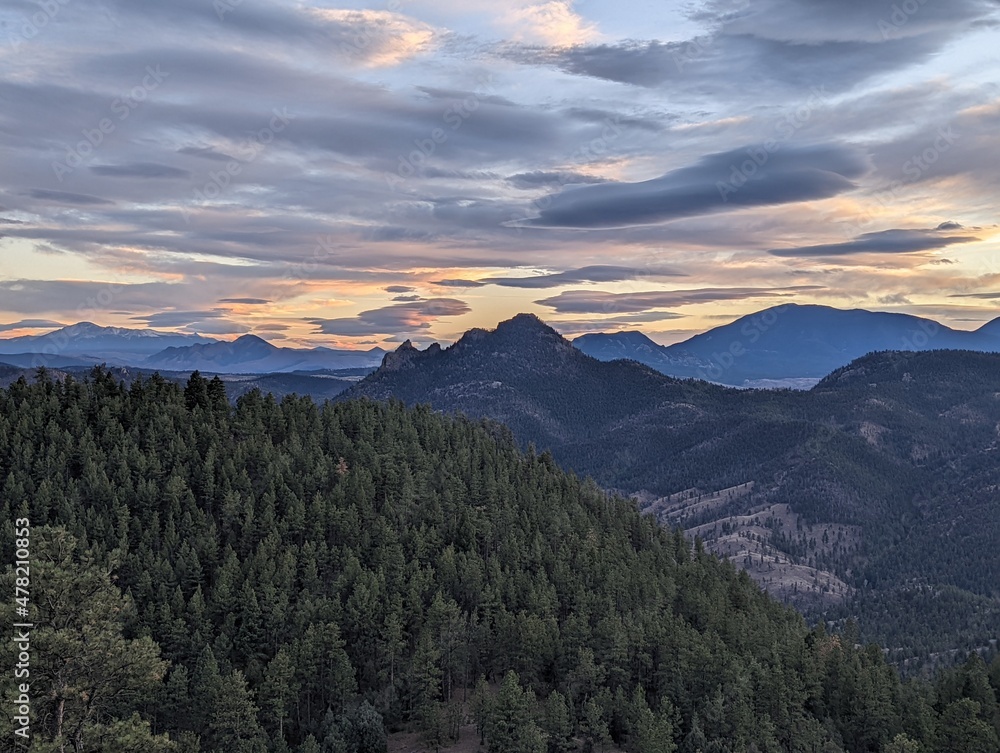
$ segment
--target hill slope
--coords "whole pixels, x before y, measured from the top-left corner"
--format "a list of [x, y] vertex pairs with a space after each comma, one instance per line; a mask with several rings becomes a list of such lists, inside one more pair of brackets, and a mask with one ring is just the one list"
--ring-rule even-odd
[[[809, 392], [733, 390], [700, 382], [672, 379], [631, 361], [599, 362], [582, 354], [535, 318], [519, 316], [490, 332], [472, 331], [450, 348], [420, 352], [407, 347], [387, 356], [383, 367], [342, 396], [398, 399], [506, 422], [521, 442], [551, 448], [557, 460], [609, 487], [637, 494], [641, 504], [665, 522], [686, 526], [753, 574], [763, 585], [798, 603], [843, 601], [876, 589], [882, 597], [915, 582], [955, 586], [1000, 608], [1000, 555], [993, 544], [1000, 536], [995, 491], [1000, 481], [998, 454], [1000, 409], [1000, 355], [950, 351], [872, 354], [832, 374]], [[948, 641], [963, 629], [938, 625], [937, 639]], [[971, 546], [953, 546], [959, 535]]]
[[[346, 749], [344, 740], [384, 738], [383, 725], [421, 730], [433, 748], [452, 735], [462, 693], [482, 674], [473, 705], [491, 753], [541, 750], [547, 737], [566, 751], [615, 743], [633, 753], [652, 749], [797, 751], [868, 752], [903, 734], [930, 746], [940, 734], [965, 734], [961, 691], [987, 672], [980, 662], [941, 686], [936, 707], [922, 700], [928, 689], [901, 686], [877, 648], [855, 650], [852, 642], [807, 629], [800, 617], [762, 594], [748, 578], [639, 515], [632, 505], [560, 471], [547, 455], [522, 455], [506, 431], [417, 410], [357, 401], [318, 408], [308, 400], [273, 401], [251, 392], [235, 408], [198, 378], [182, 388], [154, 377], [125, 388], [105, 373], [88, 383], [17, 384], [0, 392], [0, 464], [6, 473], [0, 554], [11, 560], [13, 519], [30, 514], [42, 575], [70, 582], [99, 570], [106, 591], [112, 582], [103, 564], [116, 549], [115, 587], [126, 591], [124, 627], [172, 663], [168, 675], [147, 677], [149, 697], [121, 694], [100, 719], [81, 717], [81, 743], [128, 733], [135, 749], [139, 726], [103, 724], [139, 712], [156, 730], [187, 739], [185, 750], [225, 750], [297, 750]], [[65, 672], [87, 682], [90, 665], [74, 660], [87, 641], [64, 643], [61, 655], [37, 652], [37, 738], [51, 742]], [[65, 628], [102, 641], [109, 622], [85, 610], [92, 596], [80, 592], [81, 620], [98, 620]], [[977, 734], [990, 744], [995, 701], [972, 712]], [[72, 723], [83, 713], [75, 694], [61, 708]], [[496, 695], [485, 682], [504, 680]], [[543, 700], [538, 714], [528, 692]]]
[[600, 361], [631, 360], [641, 363], [665, 374], [686, 377], [698, 374], [700, 370], [706, 372], [710, 365], [708, 361], [700, 359], [693, 355], [670, 350], [667, 346], [659, 345], [639, 331], [628, 331], [611, 334], [601, 333], [586, 334], [573, 339], [573, 345], [584, 353]]

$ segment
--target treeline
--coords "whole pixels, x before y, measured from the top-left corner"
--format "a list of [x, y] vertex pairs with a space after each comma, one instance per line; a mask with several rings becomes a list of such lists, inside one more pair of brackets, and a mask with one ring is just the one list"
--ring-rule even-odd
[[[800, 616], [763, 595], [747, 576], [639, 515], [632, 505], [557, 469], [549, 454], [522, 453], [504, 428], [368, 400], [319, 407], [306, 398], [273, 399], [252, 391], [231, 407], [221, 383], [194, 375], [184, 389], [157, 377], [125, 386], [98, 369], [87, 382], [20, 381], [0, 393], [1, 550], [5, 563], [14, 560], [14, 520], [27, 517], [32, 524], [33, 751], [350, 752], [384, 751], [389, 732], [418, 729], [430, 750], [448, 744], [470, 712], [490, 753], [601, 750], [612, 744], [636, 753], [855, 752], [995, 753], [1000, 747], [1000, 663], [974, 658], [930, 683], [901, 681], [876, 646], [856, 647], [856, 637], [808, 629]], [[12, 717], [6, 705], [0, 735], [13, 741]], [[9, 667], [13, 648], [7, 640], [0, 651]], [[12, 673], [3, 674], [5, 699], [11, 694]]]

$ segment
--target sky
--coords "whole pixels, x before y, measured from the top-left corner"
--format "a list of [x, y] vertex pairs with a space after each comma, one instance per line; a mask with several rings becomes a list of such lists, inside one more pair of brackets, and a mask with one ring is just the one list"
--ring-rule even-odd
[[707, 2], [592, 0], [380, 0], [372, 3], [229, 0], [5, 0], [0, 7], [0, 337], [35, 334], [76, 321], [232, 338], [250, 331], [278, 344], [364, 348], [452, 340], [471, 327], [489, 327], [520, 312], [534, 312], [565, 334], [639, 329], [666, 344], [767, 307], [789, 302], [911, 313], [970, 330], [1000, 314], [1000, 0], [715, 0]]

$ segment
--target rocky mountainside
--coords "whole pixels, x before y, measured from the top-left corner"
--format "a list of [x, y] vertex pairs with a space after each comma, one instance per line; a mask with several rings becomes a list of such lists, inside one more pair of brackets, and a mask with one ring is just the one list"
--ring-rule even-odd
[[990, 544], [1000, 533], [997, 496], [1000, 469], [1000, 355], [961, 351], [887, 352], [868, 355], [829, 375], [809, 392], [735, 390], [698, 381], [673, 379], [632, 361], [600, 362], [585, 355], [536, 318], [522, 314], [490, 331], [472, 330], [450, 348], [419, 351], [407, 344], [386, 357], [383, 367], [343, 394], [342, 398], [398, 399], [506, 422], [521, 442], [551, 449], [557, 460], [608, 487], [636, 495], [641, 505], [667, 523], [682, 525], [750, 571], [764, 586], [799, 604], [826, 605], [856, 601], [876, 588], [882, 601], [916, 586], [954, 585], [969, 599], [985, 598], [1000, 617], [1000, 556]]

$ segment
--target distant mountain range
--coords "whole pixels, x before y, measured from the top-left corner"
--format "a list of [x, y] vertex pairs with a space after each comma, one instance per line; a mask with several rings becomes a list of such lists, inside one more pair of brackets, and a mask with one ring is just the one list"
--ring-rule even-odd
[[71, 368], [102, 364], [181, 372], [200, 370], [216, 373], [258, 374], [357, 368], [376, 368], [386, 352], [379, 348], [362, 351], [323, 348], [301, 349], [276, 347], [256, 335], [245, 335], [231, 342], [217, 340], [194, 334], [181, 334], [113, 327], [102, 327], [86, 321], [37, 336], [25, 336], [0, 340], [0, 362], [24, 368]]
[[[71, 365], [81, 365], [87, 363], [134, 361], [159, 352], [168, 347], [179, 347], [215, 342], [199, 335], [168, 333], [145, 329], [131, 329], [116, 327], [104, 327], [88, 322], [82, 322], [39, 335], [30, 335], [0, 340], [0, 356], [23, 354], [41, 356], [46, 366]], [[11, 363], [10, 358], [3, 358], [4, 362]]]
[[643, 363], [667, 375], [699, 379], [737, 386], [760, 386], [762, 380], [816, 380], [868, 353], [891, 350], [915, 351], [957, 349], [985, 352], [1000, 352], [1000, 317], [971, 332], [951, 329], [932, 320], [902, 314], [839, 309], [816, 305], [785, 304], [746, 316], [672, 346], [661, 346], [639, 332], [583, 335], [574, 340], [574, 346], [598, 360], [629, 359]]
[[339, 350], [324, 348], [307, 349], [279, 348], [254, 335], [244, 335], [231, 342], [216, 342], [178, 347], [170, 347], [146, 359], [142, 365], [148, 368], [159, 368], [177, 371], [199, 370], [222, 373], [271, 373], [339, 368], [376, 367], [387, 352], [377, 347], [366, 351]]
[[[368, 373], [369, 369], [346, 369], [330, 372], [306, 372], [258, 374], [220, 374], [230, 400], [234, 401], [256, 388], [264, 394], [272, 394], [277, 401], [291, 394], [311, 396], [318, 403], [334, 397], [355, 384], [364, 375], [355, 372]], [[132, 367], [103, 367], [115, 379], [129, 385], [139, 379], [148, 379], [156, 373], [168, 380], [183, 385], [187, 383], [191, 372], [154, 370]], [[36, 377], [36, 368], [26, 368], [0, 363], [0, 388], [8, 387], [21, 378], [30, 382]], [[94, 369], [94, 365], [51, 368], [47, 371], [50, 378], [61, 381], [67, 377], [80, 381], [87, 379]]]
[[[396, 399], [504, 422], [522, 443], [550, 449], [557, 461], [605, 486], [634, 494], [646, 510], [670, 525], [680, 525], [747, 570], [768, 589], [800, 604], [826, 605], [859, 600], [876, 591], [880, 606], [897, 597], [916, 609], [914, 584], [956, 586], [975, 613], [1000, 619], [1000, 554], [995, 545], [1000, 529], [996, 490], [1000, 485], [1000, 354], [964, 351], [884, 352], [865, 356], [829, 374], [808, 392], [737, 390], [696, 380], [672, 378], [635, 361], [600, 361], [586, 355], [534, 316], [520, 315], [490, 330], [472, 329], [451, 347], [417, 350], [407, 343], [385, 357], [382, 367], [334, 399]], [[973, 641], [986, 638], [972, 621], [953, 630]], [[904, 645], [915, 637], [887, 632], [881, 636]]]
[[[577, 336], [572, 345], [599, 361], [634, 360], [666, 375], [742, 387], [780, 387], [809, 388], [827, 374], [868, 353], [891, 350], [915, 351], [957, 349], [1000, 353], [1000, 317], [973, 331], [955, 330], [928, 319], [903, 314], [837, 309], [823, 306], [787, 304], [754, 313], [674, 345], [661, 346], [640, 332], [598, 333]], [[44, 365], [51, 368], [73, 368], [102, 363], [168, 371], [257, 374], [354, 368], [376, 369], [387, 352], [378, 347], [366, 350], [278, 347], [251, 333], [229, 342], [196, 335], [98, 326], [86, 321], [45, 334], [0, 340], [0, 361], [26, 369]]]

